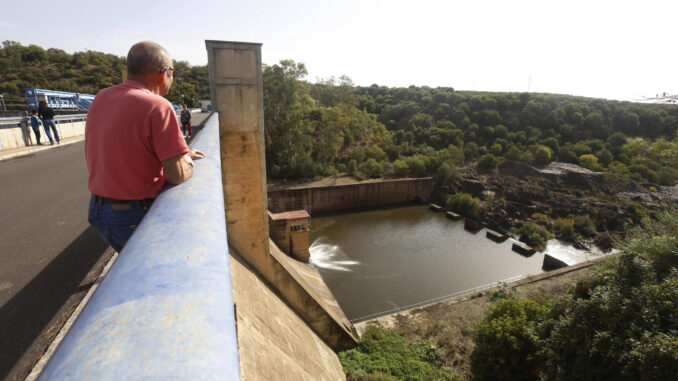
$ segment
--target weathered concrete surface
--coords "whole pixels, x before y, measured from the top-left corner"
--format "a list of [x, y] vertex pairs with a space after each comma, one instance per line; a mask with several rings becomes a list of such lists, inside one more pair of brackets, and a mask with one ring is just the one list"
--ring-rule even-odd
[[232, 256], [230, 262], [237, 327], [241, 375], [242, 381], [279, 380], [344, 380], [345, 377], [336, 354], [295, 312], [248, 267], [237, 258]]
[[[0, 126], [0, 141], [4, 150], [34, 145], [36, 144], [35, 136], [30, 126], [30, 122], [18, 117], [15, 125], [4, 125]], [[57, 121], [57, 130], [61, 139], [84, 135], [85, 122], [78, 120], [74, 121], [67, 117], [56, 116], [55, 120]], [[41, 143], [45, 144], [49, 144], [49, 140], [44, 130], [44, 126], [40, 126], [41, 139]]]
[[503, 242], [508, 238], [508, 235], [500, 233], [490, 229], [487, 229], [486, 236], [488, 238], [498, 243]]
[[[266, 171], [263, 139], [263, 89], [261, 67], [261, 44], [215, 41], [207, 41], [212, 102], [219, 113], [222, 175], [226, 221], [229, 245], [252, 268], [306, 321], [318, 335], [335, 350], [355, 345], [356, 338], [348, 321], [319, 275], [309, 273], [303, 265], [281, 252], [269, 237], [269, 220], [267, 206]], [[284, 211], [305, 209], [297, 208]]]
[[268, 191], [268, 207], [272, 212], [277, 213], [291, 210], [310, 209], [312, 213], [337, 211], [411, 202], [419, 200], [427, 200], [433, 188], [433, 178], [419, 178], [415, 179], [383, 180], [375, 182], [367, 182], [348, 185], [314, 187], [291, 189], [277, 189]]
[[212, 103], [219, 114], [222, 178], [229, 245], [233, 247], [251, 264], [268, 279], [272, 279], [270, 259], [268, 253], [268, 220], [266, 202], [266, 181], [263, 134], [263, 90], [261, 68], [261, 44], [253, 44], [217, 41], [207, 41], [208, 59]]
[[449, 211], [445, 213], [447, 218], [455, 221], [460, 220], [463, 218], [462, 216], [456, 213]]
[[475, 234], [483, 228], [483, 225], [477, 221], [474, 220], [469, 218], [465, 218], [465, 222], [464, 226], [465, 230], [466, 230]]
[[351, 323], [346, 317], [329, 289], [316, 269], [312, 266], [296, 260], [286, 255], [271, 240], [270, 244], [271, 256], [275, 262], [276, 277], [275, 287], [283, 295], [285, 300], [306, 320], [319, 336], [336, 350], [354, 347], [357, 339]]
[[529, 256], [535, 253], [535, 249], [524, 243], [520, 242], [514, 242], [512, 246], [512, 250], [517, 252], [520, 254], [524, 255]]
[[552, 270], [563, 268], [569, 266], [565, 262], [548, 254], [545, 254], [542, 268], [547, 271]]
[[274, 214], [269, 211], [269, 232], [272, 239], [281, 250], [294, 258], [303, 262], [308, 263], [310, 258], [309, 245], [310, 215], [304, 210], [294, 211]]
[[436, 204], [430, 204], [430, 209], [436, 212], [442, 212], [443, 210], [444, 209], [440, 206]]

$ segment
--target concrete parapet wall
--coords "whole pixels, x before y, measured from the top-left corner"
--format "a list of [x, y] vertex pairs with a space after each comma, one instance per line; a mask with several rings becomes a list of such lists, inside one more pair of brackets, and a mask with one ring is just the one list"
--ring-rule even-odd
[[[32, 129], [30, 126], [30, 121], [26, 118], [17, 118], [13, 120], [0, 121], [0, 151], [9, 149], [18, 148], [34, 145], [37, 143]], [[57, 129], [61, 138], [67, 138], [84, 135], [85, 127], [85, 115], [79, 116], [55, 117]], [[40, 126], [41, 138], [41, 142], [49, 144], [49, 140], [44, 130], [44, 126]]]
[[161, 193], [108, 272], [40, 376], [40, 380], [194, 379], [198, 380], [219, 379], [237, 380], [239, 376], [238, 353], [221, 184], [217, 118], [211, 118], [197, 137], [194, 146], [204, 152], [207, 158], [195, 161], [194, 176], [180, 186], [168, 186]]
[[312, 213], [330, 212], [412, 202], [428, 199], [433, 189], [433, 178], [418, 178], [412, 179], [386, 180], [345, 185], [273, 190], [268, 191], [268, 208], [275, 213], [303, 209], [310, 209]]

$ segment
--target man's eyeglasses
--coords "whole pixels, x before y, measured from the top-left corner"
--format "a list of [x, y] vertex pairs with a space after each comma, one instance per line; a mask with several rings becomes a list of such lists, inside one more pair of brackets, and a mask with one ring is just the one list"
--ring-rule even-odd
[[177, 72], [176, 69], [173, 68], [168, 66], [163, 66], [160, 72], [163, 73], [169, 70], [172, 74], [174, 76], [176, 76]]

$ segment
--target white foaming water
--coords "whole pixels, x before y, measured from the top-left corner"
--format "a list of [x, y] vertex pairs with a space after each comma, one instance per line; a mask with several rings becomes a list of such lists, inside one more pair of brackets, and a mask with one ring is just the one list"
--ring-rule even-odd
[[[573, 265], [605, 256], [606, 254], [592, 244], [589, 251], [580, 250], [575, 248], [570, 244], [566, 244], [555, 239], [551, 239], [547, 243], [544, 253], [548, 254], [565, 262], [569, 266]], [[608, 255], [618, 251], [613, 249]]]
[[352, 271], [351, 267], [361, 264], [359, 262], [348, 259], [348, 256], [343, 252], [339, 246], [335, 244], [325, 237], [320, 237], [315, 240], [309, 248], [310, 254], [310, 263], [319, 268], [340, 271]]

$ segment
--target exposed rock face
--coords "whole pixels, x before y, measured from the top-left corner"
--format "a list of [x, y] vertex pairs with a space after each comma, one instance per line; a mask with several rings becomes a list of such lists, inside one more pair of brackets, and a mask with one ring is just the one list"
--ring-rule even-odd
[[[588, 215], [595, 224], [598, 235], [587, 237], [603, 250], [611, 249], [613, 238], [624, 236], [627, 225], [639, 223], [644, 214], [642, 210], [659, 212], [666, 209], [667, 205], [678, 201], [678, 187], [664, 187], [653, 184], [640, 184], [630, 181], [627, 187], [623, 189], [607, 181], [605, 174], [592, 171], [569, 163], [552, 163], [547, 166], [538, 168], [523, 163], [506, 160], [499, 166], [496, 174], [486, 174], [480, 175], [467, 167], [459, 170], [460, 177], [452, 184], [446, 192], [464, 192], [485, 200], [489, 199], [489, 195], [493, 195], [493, 204], [485, 209], [478, 221], [489, 228], [501, 232], [520, 226], [526, 221], [532, 221], [535, 213], [543, 214], [552, 219]], [[651, 186], [657, 190], [650, 192]], [[442, 191], [438, 196], [443, 197]]]

